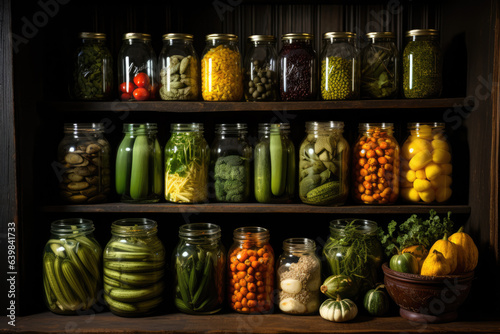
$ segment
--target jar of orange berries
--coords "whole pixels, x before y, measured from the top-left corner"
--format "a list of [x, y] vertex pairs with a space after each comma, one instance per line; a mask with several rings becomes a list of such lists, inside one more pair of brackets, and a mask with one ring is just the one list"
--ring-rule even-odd
[[228, 253], [229, 275], [229, 304], [231, 309], [239, 313], [255, 314], [260, 313], [272, 313], [273, 309], [273, 297], [275, 270], [274, 272], [275, 262], [274, 252], [269, 242], [270, 236], [269, 230], [261, 227], [252, 226], [238, 228], [234, 230], [233, 237], [234, 243], [230, 248]]

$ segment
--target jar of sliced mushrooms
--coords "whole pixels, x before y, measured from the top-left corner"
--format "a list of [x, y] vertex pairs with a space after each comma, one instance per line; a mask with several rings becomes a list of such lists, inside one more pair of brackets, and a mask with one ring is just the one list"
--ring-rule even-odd
[[57, 176], [59, 183], [59, 193], [63, 201], [76, 204], [83, 203], [92, 204], [106, 202], [110, 193], [110, 146], [103, 134], [105, 126], [101, 123], [68, 123], [64, 125], [64, 136], [58, 147], [58, 152], [57, 157], [58, 161]]

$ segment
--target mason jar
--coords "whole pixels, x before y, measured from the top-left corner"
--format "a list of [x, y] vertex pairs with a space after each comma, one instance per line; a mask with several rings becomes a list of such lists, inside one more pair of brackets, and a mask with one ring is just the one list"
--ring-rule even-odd
[[247, 136], [248, 132], [247, 128], [247, 124], [240, 123], [234, 124], [217, 124], [215, 128], [215, 138], [212, 144], [210, 157], [211, 159], [210, 167], [213, 172], [214, 190], [215, 200], [219, 202], [247, 202], [250, 200], [251, 186], [252, 149]]
[[406, 32], [406, 45], [403, 52], [403, 93], [405, 98], [435, 98], [440, 97], [442, 90], [442, 80], [443, 57], [439, 39], [439, 31], [434, 29], [414, 29]]
[[261, 227], [253, 226], [248, 227], [241, 227], [234, 230], [233, 237], [234, 241], [228, 252], [228, 275], [229, 283], [228, 292], [230, 309], [240, 313], [272, 313], [274, 307], [275, 269], [275, 263], [274, 252], [269, 242], [270, 238], [269, 230]]
[[226, 259], [225, 249], [221, 242], [221, 230], [219, 226], [211, 223], [193, 223], [179, 226], [179, 241], [174, 251], [172, 261], [173, 265], [175, 305], [179, 311], [190, 314], [213, 314], [218, 312], [223, 308], [225, 297], [225, 281]]
[[290, 138], [290, 123], [260, 123], [258, 127], [258, 140], [254, 149], [254, 189], [255, 199], [261, 203], [289, 203], [293, 201], [295, 192], [296, 172], [295, 148]]
[[64, 123], [64, 136], [59, 144], [57, 153], [58, 161], [57, 175], [59, 182], [59, 193], [61, 198], [64, 202], [76, 204], [86, 204], [101, 203], [107, 201], [111, 190], [110, 157], [110, 146], [104, 135], [104, 125], [101, 123]]
[[171, 126], [171, 136], [167, 142], [164, 149], [165, 177], [165, 198], [168, 202], [183, 203], [199, 203], [208, 201], [208, 173], [210, 161], [210, 149], [203, 135], [203, 124], [199, 123], [173, 123]]
[[79, 34], [80, 42], [75, 53], [74, 58], [73, 70], [70, 90], [72, 98], [79, 100], [106, 100], [112, 97], [114, 75], [113, 72], [113, 59], [109, 50], [106, 44], [106, 34], [102, 33], [82, 32]]
[[45, 245], [43, 253], [43, 268], [42, 268], [45, 304], [51, 312], [58, 314], [74, 315], [86, 314], [86, 312], [95, 312], [92, 308], [96, 302], [102, 286], [101, 262], [102, 248], [93, 236], [94, 225], [91, 220], [79, 218], [69, 218], [55, 221], [51, 223], [50, 238]]
[[197, 100], [200, 92], [199, 86], [200, 82], [199, 63], [199, 59], [193, 46], [193, 35], [177, 33], [171, 33], [163, 35], [163, 46], [159, 56], [158, 62], [160, 79], [159, 86], [160, 88], [159, 93], [161, 100]]
[[129, 317], [136, 317], [150, 315], [156, 313], [163, 301], [165, 262], [165, 249], [157, 234], [157, 222], [146, 218], [126, 218], [114, 221], [111, 225], [111, 237], [103, 252], [104, 299], [112, 313], [118, 316]]
[[358, 139], [353, 148], [352, 161], [352, 194], [355, 202], [366, 204], [394, 204], [398, 198], [399, 194], [399, 174], [400, 170], [399, 149], [399, 145], [393, 135], [394, 129], [393, 123], [361, 123], [359, 126], [359, 134]]
[[449, 200], [452, 194], [452, 155], [451, 148], [445, 133], [445, 123], [439, 122], [424, 123], [408, 123], [408, 136], [401, 149], [401, 180], [400, 184], [402, 197], [405, 201], [413, 203], [424, 203], [429, 204], [436, 203], [440, 204], [445, 203]]
[[395, 34], [391, 32], [371, 32], [366, 34], [368, 41], [368, 45], [364, 47], [362, 51], [361, 80], [361, 97], [371, 99], [394, 98], [398, 96], [399, 92], [399, 53], [395, 42], [396, 40]]
[[211, 34], [206, 36], [206, 45], [203, 52], [201, 64], [202, 98], [206, 101], [240, 101], [243, 96], [243, 89], [241, 55], [238, 46], [238, 36], [231, 34]]
[[320, 287], [322, 283], [321, 270], [321, 263], [316, 253], [316, 245], [313, 240], [305, 238], [291, 238], [283, 241], [283, 251], [278, 260], [277, 268], [277, 281], [279, 300], [279, 308], [283, 313], [298, 315], [313, 314], [318, 311], [320, 304]]
[[321, 96], [323, 100], [337, 100], [358, 99], [360, 95], [360, 59], [358, 50], [355, 43], [356, 34], [349, 32], [328, 32], [323, 34], [323, 46], [321, 54]]
[[349, 189], [349, 144], [342, 135], [344, 126], [343, 122], [332, 121], [326, 122], [312, 122], [306, 122], [306, 136], [303, 140], [300, 146], [299, 157], [299, 197], [303, 203], [315, 205], [342, 205], [347, 200]]
[[118, 70], [119, 96], [122, 101], [137, 101], [152, 100], [156, 99], [158, 87], [157, 78], [157, 57], [151, 43], [151, 35], [142, 33], [127, 33], [123, 35], [123, 42], [118, 54]]
[[115, 173], [115, 183], [116, 193], [121, 197], [121, 202], [136, 203], [154, 203], [159, 201], [162, 195], [163, 183], [163, 175], [162, 152], [160, 145], [157, 138], [157, 123], [125, 123], [123, 127], [124, 136], [118, 148], [116, 156]]
[[278, 80], [278, 55], [276, 49], [276, 38], [271, 35], [252, 35], [248, 37], [247, 48], [243, 65], [244, 75], [244, 91], [246, 101], [277, 101], [279, 83]]

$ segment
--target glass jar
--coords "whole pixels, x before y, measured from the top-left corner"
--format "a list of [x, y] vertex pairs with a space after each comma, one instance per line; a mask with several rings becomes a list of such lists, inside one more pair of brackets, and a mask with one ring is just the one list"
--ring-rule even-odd
[[393, 123], [363, 123], [359, 125], [359, 137], [353, 149], [353, 159], [352, 163], [353, 173], [353, 183], [352, 194], [354, 199], [357, 203], [372, 204], [394, 204], [398, 198], [399, 194], [399, 173], [400, 169], [399, 152], [399, 146], [393, 135]]
[[323, 35], [323, 47], [321, 55], [321, 96], [323, 100], [337, 100], [358, 99], [360, 94], [360, 59], [355, 42], [356, 34], [349, 32], [328, 32]]
[[312, 314], [318, 311], [320, 304], [320, 287], [322, 283], [321, 272], [321, 263], [316, 253], [316, 245], [313, 240], [305, 238], [291, 238], [283, 241], [283, 252], [278, 259], [277, 272], [277, 282], [279, 294], [279, 307], [282, 312], [290, 314]]
[[406, 201], [414, 203], [444, 203], [448, 201], [452, 194], [451, 183], [452, 185], [452, 156], [451, 149], [445, 134], [445, 123], [434, 122], [436, 123], [408, 123], [408, 130], [409, 134], [401, 149], [401, 196]]
[[348, 177], [349, 167], [349, 145], [342, 135], [344, 126], [343, 122], [328, 121], [330, 122], [306, 122], [306, 131], [307, 135], [303, 140], [300, 146], [299, 171], [299, 197], [303, 203], [316, 205], [342, 205], [347, 200], [349, 189], [349, 181]]
[[279, 54], [280, 66], [280, 96], [283, 101], [315, 100], [317, 93], [317, 87], [316, 53], [312, 45], [313, 35], [308, 33], [289, 33], [282, 35], [281, 39], [283, 44]]
[[165, 199], [170, 202], [181, 203], [199, 203], [208, 201], [208, 172], [210, 160], [210, 152], [209, 147], [203, 135], [203, 124], [199, 123], [182, 123], [178, 124], [171, 124], [171, 136], [165, 146], [164, 154], [165, 168]]
[[383, 250], [377, 235], [377, 231], [378, 227], [376, 222], [362, 219], [340, 219], [329, 222], [330, 235], [326, 243], [323, 248], [323, 255], [326, 260], [326, 267], [327, 276], [334, 275], [344, 275], [350, 277], [353, 283], [352, 288], [348, 291], [353, 300], [363, 296], [370, 289], [381, 279], [381, 267], [384, 255]]
[[105, 126], [101, 123], [64, 123], [64, 136], [58, 146], [58, 159], [59, 167], [58, 171], [59, 187], [59, 192], [60, 196], [64, 202], [76, 204], [85, 203], [91, 204], [96, 203], [101, 203], [107, 201], [109, 196], [111, 183], [110, 166], [110, 146], [103, 134]]
[[363, 49], [362, 56], [361, 85], [361, 96], [364, 98], [378, 99], [385, 98], [394, 98], [398, 96], [399, 88], [399, 53], [395, 41], [395, 34], [391, 32], [371, 32], [365, 35], [369, 40], [369, 44]]
[[100, 291], [102, 287], [101, 262], [102, 248], [93, 236], [94, 225], [91, 220], [76, 218], [56, 220], [51, 223], [50, 238], [44, 247], [43, 258], [43, 278], [45, 303], [49, 310], [57, 314], [65, 314], [78, 315], [85, 314], [86, 311], [94, 313], [93, 306], [97, 300]]
[[290, 127], [289, 123], [260, 123], [258, 129], [258, 141], [254, 149], [254, 191], [256, 200], [261, 203], [291, 203], [294, 197], [296, 172], [295, 149], [293, 143], [289, 137], [290, 133]]
[[251, 171], [252, 149], [247, 137], [247, 124], [238, 123], [236, 124], [216, 124], [215, 138], [212, 144], [210, 157], [211, 159], [211, 168], [214, 176], [215, 200], [219, 202], [248, 202], [250, 198], [251, 186]]
[[218, 225], [207, 223], [194, 223], [183, 225], [179, 228], [179, 242], [174, 250], [172, 262], [174, 266], [174, 287], [175, 305], [179, 311], [191, 314], [214, 314], [222, 309], [224, 300], [226, 256], [224, 247], [221, 242], [221, 231]]
[[157, 236], [157, 222], [146, 218], [127, 218], [114, 221], [111, 226], [111, 237], [103, 252], [104, 298], [113, 314], [125, 317], [136, 317], [150, 315], [156, 312], [163, 301], [165, 261], [165, 248]]
[[158, 72], [160, 76], [159, 95], [162, 100], [197, 100], [199, 96], [199, 59], [193, 46], [193, 35], [176, 33], [163, 34], [163, 46], [159, 55], [158, 64], [159, 68]]
[[244, 91], [246, 101], [276, 101], [278, 94], [278, 55], [276, 49], [276, 38], [271, 35], [252, 35], [248, 37], [248, 49], [245, 56], [243, 68], [244, 68]]
[[122, 101], [135, 101], [154, 100], [158, 89], [157, 78], [157, 57], [151, 43], [151, 35], [140, 33], [127, 33], [123, 35], [123, 43], [119, 51], [118, 58], [118, 68], [119, 96]]
[[106, 34], [100, 33], [83, 32], [79, 34], [80, 44], [75, 52], [73, 70], [70, 91], [73, 98], [80, 100], [105, 100], [111, 98], [113, 87], [113, 59], [109, 50], [106, 45]]
[[238, 36], [231, 34], [211, 34], [206, 36], [206, 43], [201, 62], [202, 98], [206, 101], [240, 101], [243, 96], [243, 88], [241, 58], [240, 52], [238, 46]]
[[234, 242], [229, 251], [228, 256], [229, 300], [230, 308], [239, 313], [271, 313], [273, 310], [274, 281], [275, 277], [274, 266], [275, 263], [274, 252], [269, 242], [270, 234], [268, 230], [264, 228], [251, 226], [238, 228], [234, 230], [233, 237]]
[[123, 130], [124, 136], [117, 150], [115, 169], [115, 186], [117, 194], [121, 196], [121, 201], [131, 203], [153, 203], [159, 201], [162, 193], [163, 179], [162, 151], [157, 138], [157, 123], [128, 123], [123, 125]]
[[442, 66], [443, 68], [442, 52], [439, 41], [439, 31], [432, 29], [417, 29], [406, 32], [406, 45], [403, 52], [403, 92], [405, 98], [435, 98], [440, 97], [442, 90]]

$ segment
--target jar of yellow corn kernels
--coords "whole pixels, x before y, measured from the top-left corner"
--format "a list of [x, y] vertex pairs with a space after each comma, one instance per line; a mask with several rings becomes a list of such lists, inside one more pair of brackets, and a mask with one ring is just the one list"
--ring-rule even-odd
[[243, 84], [242, 79], [241, 56], [238, 46], [238, 36], [231, 34], [211, 34], [206, 36], [206, 45], [202, 57], [201, 65], [202, 87], [202, 98], [206, 101], [240, 101], [243, 96]]
[[445, 134], [445, 127], [444, 123], [410, 123], [408, 126], [409, 135], [402, 147], [401, 152], [401, 180], [400, 184], [401, 190], [401, 195], [404, 200], [415, 203], [443, 203], [448, 201], [451, 196], [452, 192], [451, 186], [452, 182], [452, 156], [449, 144]]

